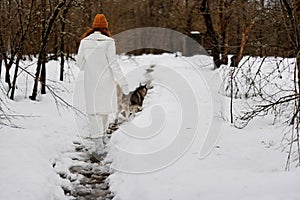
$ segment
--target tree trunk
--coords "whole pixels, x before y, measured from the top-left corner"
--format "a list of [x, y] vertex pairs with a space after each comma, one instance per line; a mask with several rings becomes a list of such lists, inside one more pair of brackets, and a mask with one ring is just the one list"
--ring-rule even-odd
[[[66, 18], [69, 8], [70, 5], [67, 5], [63, 12], [61, 20], [61, 27], [60, 44], [60, 55], [61, 59], [60, 64], [60, 81], [63, 81], [64, 79], [64, 68], [65, 58], [64, 54], [65, 50], [65, 42], [64, 38], [65, 32]], [[102, 5], [102, 0], [101, 3]]]
[[[46, 92], [45, 87], [46, 71], [45, 67], [46, 57], [46, 50], [42, 50], [44, 51], [41, 51], [39, 57], [41, 60], [41, 72], [40, 76], [41, 88], [41, 94], [45, 94]], [[41, 43], [47, 43], [47, 37], [49, 36], [46, 36], [46, 5], [47, 5], [46, 1], [43, 1], [41, 5], [42, 5], [42, 20], [41, 18], [42, 24], [42, 32]], [[51, 5], [49, 2], [50, 10], [50, 12], [52, 12]], [[56, 40], [55, 43], [55, 47], [57, 43], [57, 41]], [[54, 40], [56, 39], [54, 36]], [[45, 48], [43, 49], [46, 49], [46, 45]]]
[[[53, 38], [54, 42], [53, 46], [54, 45], [53, 49], [54, 53], [53, 51], [53, 55], [52, 59], [57, 60], [58, 60], [59, 55], [58, 54], [58, 37], [56, 33], [54, 36], [54, 40]], [[53, 32], [59, 32], [55, 30], [54, 30]]]
[[194, 5], [190, 6], [190, 2], [187, 0], [186, 1], [186, 12], [187, 10], [186, 17], [186, 21], [185, 34], [189, 36], [190, 36], [191, 33], [189, 33], [193, 30], [191, 30], [192, 28], [192, 24], [193, 10], [194, 6], [192, 6]]
[[227, 65], [228, 63], [228, 59], [229, 41], [230, 24], [230, 20], [231, 12], [229, 9], [230, 5], [232, 2], [228, 2], [228, 0], [222, 0], [221, 3], [221, 10], [220, 14], [221, 22], [222, 42], [222, 46], [221, 51], [222, 52], [221, 63]]
[[5, 76], [5, 81], [8, 85], [9, 89], [9, 91], [12, 86], [10, 78], [10, 72], [9, 74], [10, 68], [9, 66], [9, 69], [6, 65], [6, 69], [5, 73], [6, 71]]
[[4, 58], [5, 68], [5, 81], [8, 85], [9, 89], [8, 87], [9, 91], [11, 87], [10, 71], [10, 70], [14, 60], [14, 55], [11, 55], [11, 59], [10, 57], [9, 62], [8, 62], [7, 58]]
[[213, 42], [212, 45], [212, 52], [213, 60], [215, 64], [215, 68], [219, 68], [221, 65], [222, 64], [220, 58], [219, 43], [218, 39], [217, 34], [214, 29], [211, 17], [209, 10], [209, 7], [208, 0], [203, 0], [200, 7], [200, 10], [204, 18], [207, 31], [208, 34], [211, 38]]
[[5, 49], [3, 42], [2, 32], [0, 29], [0, 76], [1, 78], [2, 70], [2, 63], [4, 59], [4, 54], [6, 54]]
[[[300, 111], [300, 49], [297, 54], [296, 62], [298, 73], [298, 78], [297, 76], [298, 80], [298, 106]], [[296, 82], [296, 79], [295, 80]]]
[[38, 59], [37, 66], [35, 76], [34, 84], [32, 94], [32, 95], [28, 97], [32, 100], [36, 100], [38, 88], [38, 83], [40, 78], [41, 64], [40, 55]]
[[[10, 89], [11, 86], [10, 81], [10, 75], [9, 73], [10, 67], [8, 67], [7, 58], [6, 51], [4, 45], [2, 44], [4, 43], [0, 44], [0, 49], [1, 53], [0, 51], [1, 62], [0, 73], [0, 78], [2, 73], [1, 70], [2, 72], [2, 62], [4, 62], [4, 65], [6, 69], [5, 80], [6, 83], [8, 83]], [[3, 42], [1, 32], [0, 30], [0, 43]]]
[[38, 83], [40, 79], [40, 76], [42, 65], [43, 60], [45, 60], [45, 58], [43, 58], [46, 53], [46, 49], [52, 28], [60, 10], [64, 5], [66, 0], [63, 0], [59, 2], [55, 8], [51, 16], [50, 16], [46, 25], [47, 29], [46, 28], [44, 35], [43, 33], [42, 40], [40, 50], [39, 52], [37, 66], [35, 76], [34, 84], [32, 94], [29, 98], [32, 100], [36, 100], [38, 88]]
[[45, 56], [44, 54], [42, 62], [41, 75], [40, 81], [41, 83], [41, 94], [46, 94], [46, 65]]
[[[61, 50], [60, 57], [61, 57], [60, 66], [60, 81], [64, 81], [64, 65], [65, 61], [64, 54]], [[61, 44], [61, 49], [65, 47], [63, 46], [65, 45]]]
[[[299, 10], [300, 8], [298, 7], [300, 3], [298, 1], [300, 0], [294, 0], [293, 7], [293, 8], [290, 6], [288, 1], [286, 0], [281, 0], [282, 5], [283, 5], [287, 12], [288, 18], [291, 24], [291, 31], [289, 31], [290, 39], [290, 41], [291, 45], [296, 47], [297, 51], [299, 51], [300, 49], [299, 33], [297, 23], [297, 17], [299, 13]], [[295, 52], [296, 54], [298, 53], [296, 52]], [[297, 11], [298, 9], [298, 13]]]
[[[298, 70], [300, 70], [300, 41], [298, 40], [300, 40], [299, 36], [300, 37], [299, 29], [298, 28], [300, 27], [296, 25], [299, 24], [300, 20], [300, 0], [294, 0], [293, 5], [294, 14], [295, 18], [295, 31], [297, 35], [296, 34], [297, 44], [297, 58]], [[298, 82], [299, 80], [300, 80], [299, 78]], [[300, 77], [300, 74], [299, 75]], [[298, 83], [300, 84], [299, 82]], [[300, 91], [300, 88], [299, 89]]]
[[245, 47], [248, 40], [249, 34], [252, 28], [255, 23], [255, 20], [253, 19], [248, 26], [247, 26], [242, 34], [241, 45], [240, 44], [240, 49], [237, 55], [236, 55], [232, 57], [232, 61], [231, 66], [236, 67], [238, 67], [238, 65], [241, 60], [242, 59]]
[[0, 76], [1, 78], [2, 70], [2, 64], [3, 58], [2, 60], [2, 55], [0, 53]]
[[229, 41], [229, 20], [227, 20], [225, 21], [225, 25], [224, 29], [225, 28], [223, 36], [223, 44], [224, 48], [223, 50], [221, 63], [227, 65], [228, 63], [228, 57]]
[[15, 92], [17, 79], [18, 75], [18, 71], [19, 67], [20, 56], [18, 56], [16, 61], [14, 74], [12, 84], [10, 98], [11, 100], [15, 100], [14, 99]]

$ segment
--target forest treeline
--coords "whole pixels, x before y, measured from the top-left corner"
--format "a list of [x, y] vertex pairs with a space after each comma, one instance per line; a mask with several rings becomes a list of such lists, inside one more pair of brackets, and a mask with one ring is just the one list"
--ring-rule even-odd
[[[216, 44], [222, 53], [226, 47], [229, 54], [235, 54], [239, 49], [243, 35], [246, 29], [253, 23], [245, 50], [245, 54], [255, 55], [296, 56], [295, 46], [299, 45], [299, 33], [295, 33], [295, 25], [299, 30], [299, 23], [295, 21], [300, 11], [298, 0], [162, 0], [100, 0], [96, 1], [90, 0], [51, 0], [47, 1], [35, 0], [6, 0], [0, 2], [1, 17], [0, 36], [1, 54], [6, 53], [12, 56], [22, 46], [21, 55], [38, 55], [43, 33], [48, 28], [51, 16], [55, 11], [57, 5], [62, 4], [55, 18], [51, 29], [47, 36], [49, 41], [46, 47], [46, 52], [57, 56], [62, 51], [67, 54], [76, 53], [80, 37], [91, 24], [96, 13], [103, 13], [107, 16], [112, 34], [117, 34], [123, 31], [140, 27], [163, 27], [178, 31], [190, 36], [192, 31], [200, 31], [199, 41], [205, 48], [212, 49]], [[207, 19], [207, 15], [211, 15], [211, 19]], [[209, 30], [210, 25], [214, 30]]]
[[[18, 62], [26, 56], [36, 56], [38, 60], [33, 91], [31, 98], [35, 101], [39, 80], [42, 84], [42, 93], [45, 93], [46, 64], [49, 60], [60, 58], [61, 66], [61, 76], [59, 80], [63, 80], [64, 65], [65, 59], [73, 59], [72, 55], [77, 52], [81, 36], [91, 25], [95, 14], [104, 13], [107, 17], [113, 35], [128, 30], [141, 27], [162, 27], [178, 31], [192, 37], [211, 53], [217, 66], [228, 63], [227, 55], [234, 55], [230, 65], [237, 66], [243, 55], [262, 56], [296, 57], [300, 49], [299, 38], [300, 0], [138, 0], [50, 0], [46, 1], [36, 0], [6, 0], [0, 2], [0, 74], [3, 70], [3, 63], [6, 70], [5, 80], [9, 87], [13, 96], [15, 85], [15, 77], [11, 77], [10, 70], [13, 64], [17, 66], [13, 74], [18, 74]], [[198, 31], [199, 35], [193, 35], [190, 31]], [[144, 53], [148, 50], [141, 50], [134, 53]]]

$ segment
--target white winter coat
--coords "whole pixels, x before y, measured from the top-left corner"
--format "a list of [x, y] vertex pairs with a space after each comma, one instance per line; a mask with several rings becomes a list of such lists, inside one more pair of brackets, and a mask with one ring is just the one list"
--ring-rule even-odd
[[85, 98], [86, 110], [87, 114], [106, 114], [115, 113], [117, 110], [117, 98], [116, 93], [115, 80], [121, 87], [124, 93], [128, 93], [128, 87], [127, 82], [119, 66], [116, 54], [115, 43], [113, 39], [104, 35], [99, 32], [95, 32], [90, 35], [82, 40], [79, 47], [77, 60], [77, 64], [80, 70], [84, 71], [84, 80]]

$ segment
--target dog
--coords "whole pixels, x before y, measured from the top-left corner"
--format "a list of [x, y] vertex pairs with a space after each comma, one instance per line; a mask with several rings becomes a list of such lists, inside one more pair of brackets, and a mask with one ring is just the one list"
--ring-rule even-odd
[[118, 106], [118, 110], [115, 117], [115, 121], [117, 122], [120, 114], [123, 112], [124, 112], [124, 116], [127, 121], [130, 117], [135, 117], [136, 113], [141, 111], [144, 99], [147, 94], [148, 90], [148, 88], [147, 84], [142, 85], [141, 83], [138, 88], [131, 92], [127, 95], [123, 94], [121, 89], [119, 85], [117, 83], [117, 92]]
[[130, 97], [130, 105], [133, 106], [139, 106], [141, 108], [143, 104], [144, 99], [147, 94], [148, 90], [147, 84], [143, 85], [140, 84], [138, 88], [136, 88], [136, 90], [132, 92], [131, 96]]

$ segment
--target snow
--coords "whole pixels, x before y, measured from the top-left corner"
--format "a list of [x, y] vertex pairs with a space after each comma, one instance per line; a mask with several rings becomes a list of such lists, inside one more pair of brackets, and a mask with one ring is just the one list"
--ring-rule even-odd
[[[143, 112], [131, 122], [136, 126], [128, 128], [131, 124], [124, 126], [113, 135], [110, 154], [115, 172], [110, 178], [111, 188], [116, 195], [115, 199], [122, 200], [143, 199], [147, 200], [158, 199], [188, 199], [192, 200], [205, 199], [294, 199], [300, 198], [299, 185], [300, 181], [296, 178], [300, 172], [298, 168], [288, 172], [284, 171], [284, 166], [286, 159], [286, 154], [280, 151], [279, 145], [282, 128], [269, 125], [270, 121], [266, 119], [256, 120], [243, 130], [236, 129], [226, 122], [224, 127], [220, 119], [228, 119], [228, 112], [223, 108], [228, 108], [228, 100], [223, 101], [224, 105], [219, 103], [219, 113], [211, 111], [215, 104], [223, 98], [217, 99], [219, 88], [212, 85], [218, 85], [218, 72], [212, 71], [211, 59], [207, 57], [197, 56], [190, 58], [173, 58], [169, 55], [151, 56], [137, 58], [136, 62], [142, 65], [158, 65], [153, 69], [160, 72], [153, 73], [154, 87], [146, 99], [146, 104]], [[170, 78], [171, 72], [163, 73], [158, 70], [164, 68], [170, 68], [182, 76], [190, 85], [199, 104], [194, 109], [199, 111], [199, 126], [196, 130], [196, 138], [191, 139], [191, 146], [187, 145], [187, 150], [179, 151], [174, 149], [166, 156], [161, 149], [167, 149], [180, 133], [178, 133], [182, 120], [182, 104], [187, 102], [178, 102], [174, 94], [169, 92], [168, 87], [162, 87], [154, 81]], [[210, 144], [217, 142], [212, 152], [206, 157], [200, 152], [205, 146], [207, 138], [212, 140]], [[218, 141], [218, 135], [213, 132], [207, 132], [210, 121], [214, 121], [211, 127], [218, 126], [222, 134]], [[156, 118], [166, 121], [159, 132], [153, 128]], [[162, 106], [165, 114], [152, 112], [156, 105]], [[136, 70], [132, 67], [126, 66], [128, 71]], [[173, 156], [175, 151], [175, 156], [173, 160], [169, 158]], [[149, 123], [140, 125], [145, 121]], [[199, 70], [202, 76], [198, 74]], [[196, 70], [193, 66], [197, 66]], [[184, 116], [191, 120], [188, 116]], [[187, 130], [184, 134], [188, 134]]]
[[[30, 90], [32, 87], [32, 81], [26, 83], [26, 76], [24, 73], [20, 75], [18, 85], [20, 89], [17, 90], [16, 101], [7, 100], [4, 102], [12, 111], [9, 113], [20, 117], [13, 118], [12, 123], [20, 128], [5, 127], [1, 127], [0, 132], [0, 186], [1, 190], [0, 195], [0, 199], [11, 200], [22, 199], [26, 200], [39, 199], [68, 199], [65, 196], [61, 186], [66, 184], [58, 175], [52, 166], [53, 164], [64, 161], [61, 157], [67, 152], [72, 152], [72, 142], [78, 140], [74, 130], [73, 121], [73, 112], [64, 108], [60, 108], [59, 113], [50, 94], [39, 96], [39, 101], [33, 102], [26, 97], [25, 84], [27, 83]], [[48, 64], [49, 74], [49, 79], [55, 80], [57, 76], [58, 65], [55, 61]], [[74, 85], [66, 82], [64, 87], [57, 87], [62, 90], [56, 92], [68, 99], [67, 86], [70, 90]], [[31, 65], [29, 61], [26, 61], [23, 66]], [[49, 81], [50, 86], [55, 84]], [[34, 72], [34, 67], [30, 69]], [[1, 95], [2, 99], [6, 97]], [[69, 162], [64, 164], [68, 166]]]
[[1, 170], [0, 175], [2, 181], [0, 183], [1, 190], [0, 199], [56, 199], [60, 198], [63, 199], [63, 194], [59, 186], [56, 184], [57, 180], [57, 176], [53, 170], [51, 164], [45, 157], [46, 154], [45, 149], [42, 145], [43, 138], [36, 133], [27, 131], [17, 130], [10, 130], [7, 128], [1, 129], [1, 138], [0, 142], [1, 154], [0, 152], [1, 162], [0, 166]]
[[192, 31], [189, 33], [194, 34], [200, 34], [200, 32], [198, 31]]
[[[110, 145], [108, 160], [111, 160], [114, 173], [109, 177], [111, 189], [115, 194], [115, 200], [139, 200], [169, 199], [176, 200], [187, 199], [191, 200], [240, 199], [276, 200], [283, 199], [293, 200], [300, 199], [299, 181], [300, 168], [293, 168], [289, 171], [284, 170], [287, 155], [280, 145], [284, 127], [272, 124], [272, 120], [268, 117], [256, 119], [243, 129], [237, 129], [228, 124], [228, 100], [219, 95], [221, 70], [212, 70], [211, 58], [206, 56], [176, 57], [171, 54], [145, 55], [134, 57], [121, 56], [121, 65], [128, 79], [131, 91], [140, 83], [150, 80], [154, 88], [150, 90], [144, 102], [144, 111], [113, 134]], [[39, 101], [33, 102], [26, 98], [32, 87], [32, 79], [23, 73], [19, 76], [16, 101], [4, 100], [13, 115], [23, 115], [16, 117], [11, 121], [20, 128], [0, 127], [0, 199], [15, 200], [67, 199], [61, 187], [71, 187], [70, 183], [60, 178], [58, 172], [66, 172], [72, 162], [73, 142], [80, 141], [80, 134], [84, 126], [74, 111], [55, 104], [51, 94], [39, 95]], [[77, 98], [81, 87], [73, 87], [80, 84], [80, 74], [74, 63], [69, 63], [65, 82], [48, 82], [60, 96], [76, 105], [82, 103], [73, 96], [74, 90]], [[48, 64], [47, 73], [50, 80], [58, 80], [59, 62], [52, 61]], [[29, 66], [33, 61], [25, 61], [23, 65], [28, 67], [29, 71], [34, 72], [34, 66]], [[149, 73], [144, 72], [152, 66], [154, 71]], [[1, 100], [6, 98], [1, 94]]]

